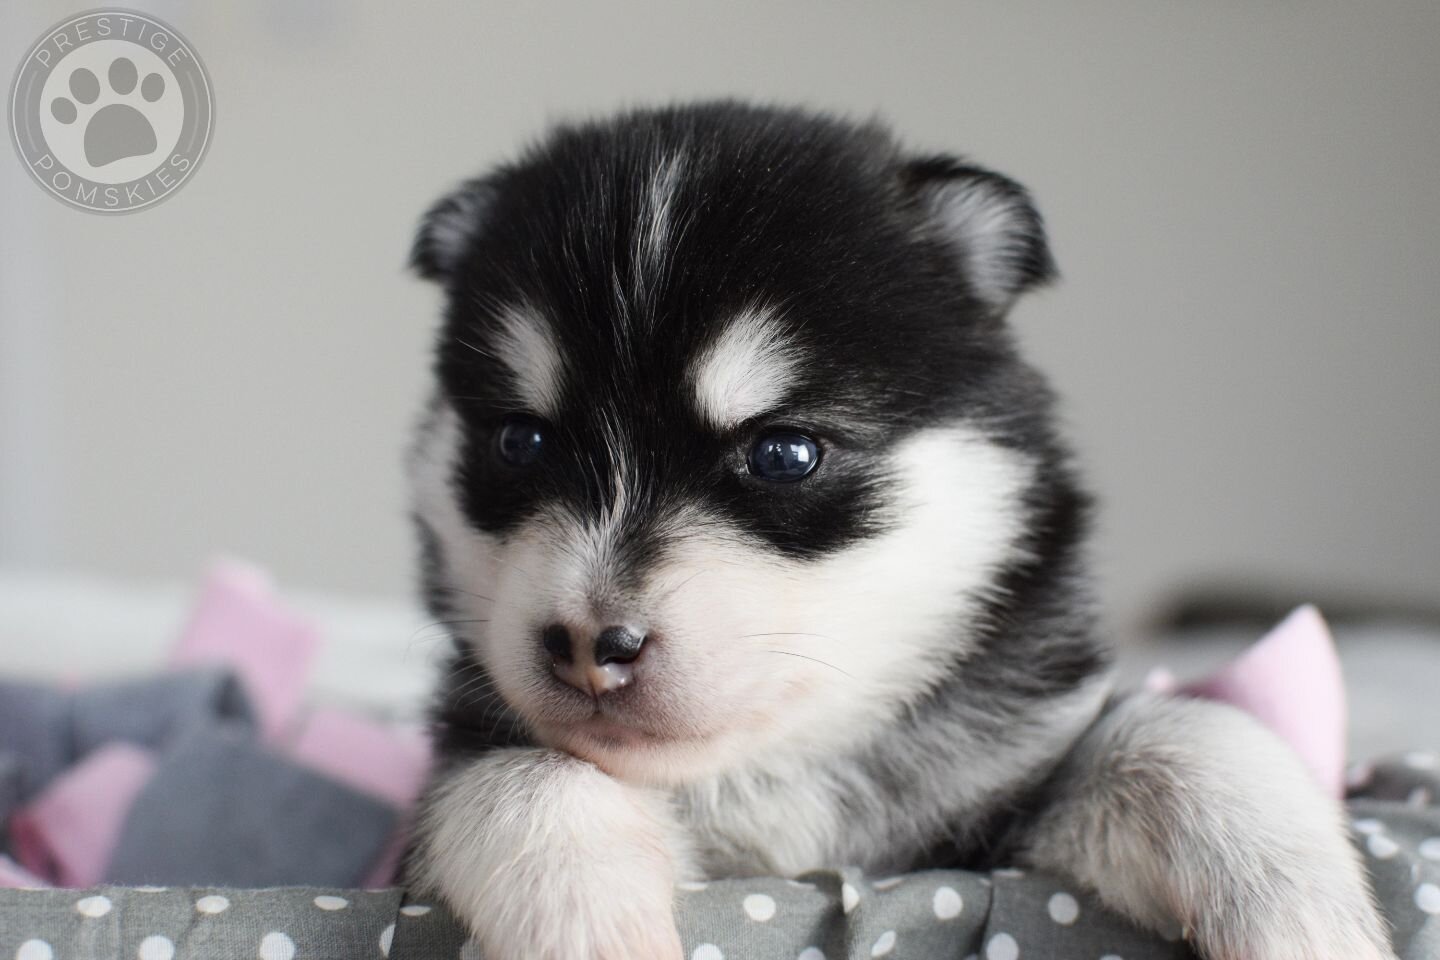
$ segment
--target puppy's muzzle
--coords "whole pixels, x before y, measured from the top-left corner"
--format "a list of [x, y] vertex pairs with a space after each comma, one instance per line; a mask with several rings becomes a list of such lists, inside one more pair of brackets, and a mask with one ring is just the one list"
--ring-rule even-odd
[[634, 664], [641, 654], [647, 638], [643, 632], [628, 626], [613, 626], [603, 629], [589, 642], [575, 640], [570, 629], [561, 624], [552, 624], [543, 631], [542, 644], [551, 658], [553, 671], [559, 679], [585, 693], [598, 697], [628, 685], [634, 680]]

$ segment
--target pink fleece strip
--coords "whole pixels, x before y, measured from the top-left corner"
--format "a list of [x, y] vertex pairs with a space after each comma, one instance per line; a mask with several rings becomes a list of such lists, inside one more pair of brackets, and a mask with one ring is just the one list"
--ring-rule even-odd
[[1230, 703], [1246, 710], [1294, 747], [1318, 781], [1332, 796], [1343, 797], [1347, 708], [1341, 665], [1328, 626], [1314, 605], [1301, 606], [1244, 653], [1207, 678], [1180, 688], [1180, 693]]
[[172, 667], [219, 663], [234, 669], [252, 703], [264, 738], [271, 743], [280, 743], [297, 718], [310, 667], [320, 645], [319, 631], [309, 620], [288, 608], [278, 599], [267, 575], [261, 569], [228, 559], [212, 565], [186, 629], [171, 656]]
[[431, 753], [428, 738], [418, 730], [389, 727], [350, 712], [329, 708], [316, 708], [310, 712], [290, 752], [297, 761], [356, 789], [386, 801], [405, 811], [415, 802], [428, 774]]
[[1154, 668], [1145, 680], [1145, 688], [1156, 692], [1182, 695], [1228, 703], [1252, 715], [1293, 747], [1321, 786], [1334, 797], [1344, 796], [1345, 740], [1348, 714], [1341, 664], [1328, 626], [1316, 607], [1307, 604], [1296, 609], [1247, 650], [1208, 677], [1182, 686], [1165, 667]]
[[85, 759], [52, 781], [32, 802], [11, 817], [11, 833], [17, 858], [28, 872], [51, 879], [62, 887], [90, 887], [100, 883], [131, 807], [140, 791], [155, 773], [156, 761], [151, 752], [125, 742], [116, 742], [94, 750]]

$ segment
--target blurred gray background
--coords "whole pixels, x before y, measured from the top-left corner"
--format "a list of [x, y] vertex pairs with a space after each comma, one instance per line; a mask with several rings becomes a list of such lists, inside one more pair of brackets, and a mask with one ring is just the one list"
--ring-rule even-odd
[[[918, 148], [962, 151], [1029, 184], [1048, 218], [1065, 282], [1021, 303], [1012, 318], [1038, 363], [1054, 376], [1083, 465], [1104, 506], [1096, 550], [1114, 628], [1134, 632], [1163, 599], [1201, 583], [1278, 584], [1306, 596], [1354, 595], [1396, 604], [1432, 604], [1440, 584], [1440, 307], [1440, 5], [1431, 0], [1352, 2], [820, 2], [459, 4], [265, 0], [196, 5], [146, 0], [138, 6], [175, 24], [207, 63], [217, 101], [213, 146], [194, 179], [160, 207], [113, 219], [69, 209], [38, 189], [7, 145], [0, 161], [0, 570], [82, 572], [133, 579], [190, 579], [217, 548], [263, 561], [291, 586], [384, 598], [409, 594], [412, 555], [400, 454], [423, 391], [438, 294], [402, 270], [417, 214], [449, 184], [511, 154], [552, 120], [669, 99], [734, 94], [884, 115]], [[16, 65], [31, 41], [80, 4], [6, 1], [0, 8], [0, 65]]]

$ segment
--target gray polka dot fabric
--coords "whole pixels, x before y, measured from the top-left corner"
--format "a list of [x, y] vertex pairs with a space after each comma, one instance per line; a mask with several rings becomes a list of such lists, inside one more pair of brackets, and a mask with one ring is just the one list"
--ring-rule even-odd
[[[932, 871], [893, 877], [868, 877], [855, 870], [820, 871], [794, 879], [754, 878], [683, 886], [678, 894], [678, 919], [689, 960], [863, 960], [885, 957], [933, 960], [1177, 960], [1195, 956], [1183, 941], [1142, 931], [1104, 909], [1095, 898], [1055, 877], [1009, 869], [984, 873]], [[443, 907], [411, 898], [401, 889], [366, 891], [308, 888], [244, 890], [104, 887], [92, 890], [0, 890], [0, 960], [229, 960], [237, 957], [264, 960], [484, 960]], [[1365, 856], [1402, 960], [1440, 960], [1440, 757], [1418, 753], [1355, 771], [1356, 792], [1349, 803], [1355, 841]]]

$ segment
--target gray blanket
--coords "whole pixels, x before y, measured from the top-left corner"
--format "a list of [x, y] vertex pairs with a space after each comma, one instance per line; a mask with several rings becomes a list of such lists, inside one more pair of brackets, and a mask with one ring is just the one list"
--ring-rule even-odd
[[[1053, 876], [1004, 870], [983, 874], [942, 870], [880, 879], [841, 869], [791, 879], [763, 878], [723, 881], [680, 891], [678, 916], [689, 960], [865, 960], [879, 956], [917, 960], [1166, 960], [1193, 957], [1186, 943], [1141, 931], [1102, 908], [1096, 898]], [[266, 960], [482, 960], [443, 907], [408, 897], [404, 890], [137, 888], [106, 887], [94, 890], [0, 891], [0, 957], [21, 960], [205, 960], [236, 957]], [[1440, 763], [1433, 755], [1411, 754], [1376, 766], [1374, 774], [1349, 802], [1355, 841], [1365, 857], [1402, 960], [1440, 960], [1440, 776]]]

